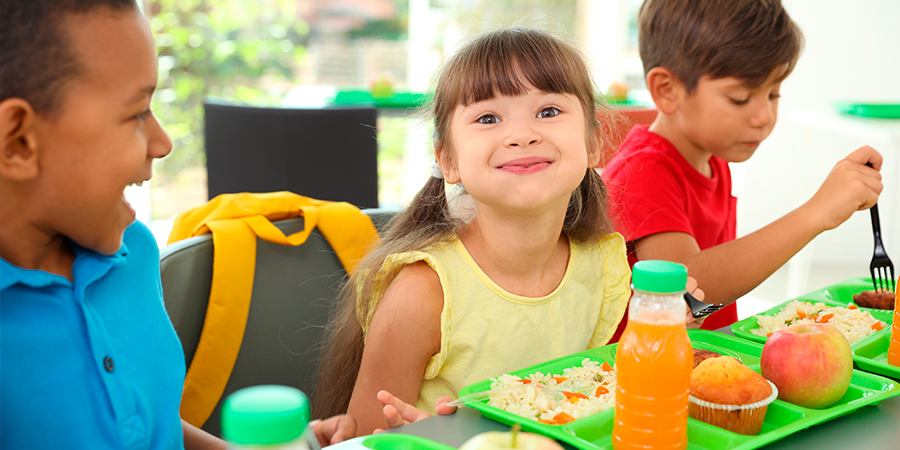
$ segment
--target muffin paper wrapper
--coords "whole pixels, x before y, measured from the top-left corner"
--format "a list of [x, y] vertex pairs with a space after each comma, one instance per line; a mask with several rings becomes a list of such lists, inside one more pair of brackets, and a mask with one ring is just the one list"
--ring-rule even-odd
[[775, 385], [770, 381], [766, 380], [772, 388], [772, 392], [770, 396], [761, 401], [743, 405], [718, 404], [702, 400], [689, 395], [689, 417], [744, 435], [756, 435], [760, 433], [768, 405], [778, 397], [778, 391]]

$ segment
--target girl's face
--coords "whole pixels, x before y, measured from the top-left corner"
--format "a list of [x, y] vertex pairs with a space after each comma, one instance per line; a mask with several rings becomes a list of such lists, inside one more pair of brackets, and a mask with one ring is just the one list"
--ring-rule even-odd
[[461, 182], [480, 208], [489, 207], [517, 214], [545, 211], [549, 208], [560, 208], [564, 211], [573, 190], [578, 187], [585, 175], [586, 169], [598, 164], [599, 152], [595, 145], [589, 149], [586, 133], [584, 111], [578, 99], [570, 94], [549, 93], [531, 87], [524, 94], [516, 96], [499, 96], [466, 106], [460, 105], [455, 110], [449, 124], [449, 151], [438, 151], [439, 161], [446, 180], [450, 183]]

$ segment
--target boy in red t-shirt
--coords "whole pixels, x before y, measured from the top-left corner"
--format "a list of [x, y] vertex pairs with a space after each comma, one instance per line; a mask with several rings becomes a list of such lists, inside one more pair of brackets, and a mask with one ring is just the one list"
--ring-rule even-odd
[[781, 82], [791, 73], [802, 48], [802, 35], [778, 0], [645, 0], [639, 14], [639, 46], [648, 89], [660, 114], [649, 127], [636, 125], [602, 173], [609, 190], [613, 218], [628, 243], [629, 261], [660, 259], [683, 263], [705, 292], [707, 301], [729, 305], [706, 319], [703, 329], [717, 329], [737, 321], [735, 300], [755, 288], [820, 233], [840, 225], [856, 211], [867, 209], [876, 203], [883, 187], [880, 172], [882, 155], [865, 145], [838, 162], [814, 196], [800, 207], [752, 234], [736, 239], [736, 200], [732, 195], [731, 177], [728, 164], [746, 161], [775, 126]]

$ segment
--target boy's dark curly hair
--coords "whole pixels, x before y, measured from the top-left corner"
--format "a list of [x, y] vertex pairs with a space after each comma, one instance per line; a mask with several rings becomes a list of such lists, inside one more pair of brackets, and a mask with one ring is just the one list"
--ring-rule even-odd
[[64, 89], [68, 81], [79, 75], [82, 67], [71, 47], [63, 22], [69, 15], [81, 15], [103, 9], [114, 11], [132, 11], [138, 8], [135, 0], [3, 0], [0, 4], [0, 29], [2, 33], [0, 40], [0, 102], [9, 98], [21, 98], [29, 102], [37, 113], [47, 115], [56, 113], [62, 102]]

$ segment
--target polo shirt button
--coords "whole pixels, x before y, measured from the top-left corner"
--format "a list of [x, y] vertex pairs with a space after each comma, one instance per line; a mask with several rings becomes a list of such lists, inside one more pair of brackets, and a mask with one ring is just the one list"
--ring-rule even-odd
[[113, 360], [109, 357], [105, 357], [103, 361], [105, 369], [109, 372], [112, 372], [114, 369], [114, 365]]

